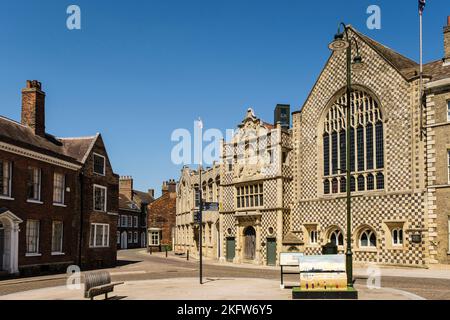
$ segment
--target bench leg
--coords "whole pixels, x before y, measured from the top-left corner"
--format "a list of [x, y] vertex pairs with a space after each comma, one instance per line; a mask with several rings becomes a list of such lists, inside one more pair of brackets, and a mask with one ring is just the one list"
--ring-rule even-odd
[[108, 298], [108, 293], [105, 293], [105, 300], [109, 299]]

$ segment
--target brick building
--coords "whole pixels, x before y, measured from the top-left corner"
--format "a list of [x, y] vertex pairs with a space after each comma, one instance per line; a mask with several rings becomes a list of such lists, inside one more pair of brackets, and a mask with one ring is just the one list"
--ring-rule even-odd
[[166, 245], [172, 247], [173, 243], [175, 223], [176, 219], [176, 184], [175, 180], [170, 180], [163, 183], [161, 196], [153, 201], [148, 207], [148, 246], [155, 250], [163, 251]]
[[124, 176], [120, 178], [119, 195], [119, 215], [117, 235], [117, 248], [120, 249], [145, 248], [147, 245], [147, 216], [148, 206], [154, 199], [154, 193], [151, 189], [147, 192], [138, 191], [133, 189], [133, 178], [129, 176]]
[[7, 274], [24, 274], [63, 270], [69, 265], [75, 264], [87, 269], [100, 266], [114, 266], [116, 262], [116, 251], [115, 242], [118, 206], [118, 177], [113, 172], [101, 135], [77, 138], [57, 138], [45, 132], [45, 94], [42, 90], [41, 83], [37, 81], [27, 81], [27, 85], [22, 91], [22, 117], [20, 123], [0, 116], [0, 272]]

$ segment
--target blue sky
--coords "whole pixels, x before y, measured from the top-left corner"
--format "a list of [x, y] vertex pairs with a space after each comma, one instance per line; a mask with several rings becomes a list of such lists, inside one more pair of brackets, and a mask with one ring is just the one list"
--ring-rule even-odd
[[[352, 24], [362, 32], [411, 58], [418, 60], [418, 17], [417, 0], [380, 1], [370, 0], [327, 1], [197, 0], [190, 1], [158, 0], [131, 0], [125, 1], [79, 0], [8, 1], [0, 0], [0, 114], [16, 120], [20, 119], [21, 90], [27, 79], [40, 79], [47, 94], [46, 115], [47, 131], [57, 136], [80, 136], [102, 132], [115, 171], [121, 175], [133, 175], [136, 189], [154, 188], [159, 193], [162, 181], [179, 176], [180, 167], [172, 164], [170, 156], [173, 145], [170, 139], [172, 131], [177, 128], [193, 129], [193, 121], [201, 116], [207, 128], [232, 129], [243, 119], [247, 107], [253, 107], [257, 115], [271, 123], [273, 116], [273, 109], [277, 103], [291, 104], [293, 111], [299, 110], [330, 53], [327, 46], [341, 21]], [[443, 43], [442, 28], [450, 12], [447, 0], [430, 0], [425, 11], [425, 61], [443, 58]], [[80, 6], [82, 13], [82, 29], [70, 31], [66, 28], [66, 9], [71, 3]], [[382, 12], [382, 30], [368, 30], [366, 26], [366, 8], [373, 4], [380, 5]]]

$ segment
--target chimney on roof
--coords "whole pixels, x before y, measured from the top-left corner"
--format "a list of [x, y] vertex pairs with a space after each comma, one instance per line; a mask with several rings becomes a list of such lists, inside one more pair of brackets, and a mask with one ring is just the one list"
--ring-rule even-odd
[[447, 24], [444, 28], [444, 50], [445, 54], [444, 59], [444, 64], [450, 64], [450, 16], [448, 16], [447, 19]]
[[133, 178], [130, 176], [121, 176], [119, 182], [119, 192], [127, 197], [128, 199], [133, 200]]
[[45, 94], [42, 90], [41, 83], [36, 80], [27, 80], [26, 84], [26, 88], [22, 89], [22, 102], [21, 123], [26, 126], [30, 127], [34, 132], [37, 136], [45, 137]]
[[155, 192], [155, 190], [153, 189], [148, 189], [148, 194], [153, 198], [154, 198]]
[[170, 179], [170, 180], [163, 182], [162, 189], [162, 193], [163, 195], [167, 193], [176, 193], [176, 183], [174, 179]]

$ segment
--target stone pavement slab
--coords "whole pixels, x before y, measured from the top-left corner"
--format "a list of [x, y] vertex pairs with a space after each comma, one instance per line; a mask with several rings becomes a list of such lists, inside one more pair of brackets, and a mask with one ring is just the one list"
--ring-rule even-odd
[[[111, 299], [142, 300], [269, 300], [291, 300], [291, 289], [280, 289], [278, 281], [261, 279], [242, 278], [236, 279], [231, 278], [209, 279], [205, 279], [205, 285], [199, 285], [198, 278], [175, 278], [173, 279], [133, 281], [129, 281], [122, 285], [116, 287], [113, 294], [110, 294]], [[70, 290], [65, 286], [33, 290], [2, 296], [0, 296], [0, 300], [83, 300], [83, 284], [79, 290]], [[418, 300], [423, 298], [407, 292], [386, 288], [370, 290], [363, 286], [357, 286], [361, 300]], [[103, 295], [96, 298], [102, 299]]]

